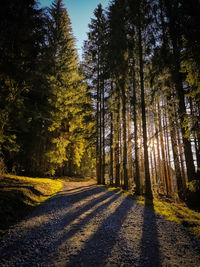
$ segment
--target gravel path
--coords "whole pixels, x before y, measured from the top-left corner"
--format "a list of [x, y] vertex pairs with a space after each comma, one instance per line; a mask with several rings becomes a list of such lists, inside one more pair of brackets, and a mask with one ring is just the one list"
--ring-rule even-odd
[[26, 266], [33, 267], [38, 266], [82, 266], [87, 267], [110, 266], [150, 267], [165, 266], [165, 267], [176, 266], [196, 267], [200, 266], [200, 240], [197, 240], [186, 232], [184, 227], [172, 222], [166, 221], [163, 217], [156, 215], [153, 211], [131, 199], [125, 198], [124, 196], [108, 191], [103, 188], [90, 183], [76, 183], [66, 183], [64, 190], [57, 195], [47, 201], [39, 207], [28, 217], [10, 230], [0, 243], [0, 266], [10, 267], [17, 266], [21, 267]]

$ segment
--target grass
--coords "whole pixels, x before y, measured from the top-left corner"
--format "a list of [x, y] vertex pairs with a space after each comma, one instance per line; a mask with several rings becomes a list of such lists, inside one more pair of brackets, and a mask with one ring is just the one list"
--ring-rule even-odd
[[65, 176], [67, 177], [62, 177], [62, 181], [67, 182], [87, 182], [91, 181], [92, 182], [93, 180], [96, 184], [96, 179], [94, 178], [88, 177], [90, 176], [86, 177], [88, 176], [84, 177], [79, 177], [73, 176], [75, 177], [71, 177]]
[[199, 238], [200, 238], [200, 213], [190, 209], [187, 207], [182, 203], [178, 203], [162, 201], [159, 199], [155, 198], [153, 201], [154, 207], [155, 212], [162, 215], [166, 217], [167, 220], [173, 221], [184, 226], [191, 232]]
[[12, 225], [13, 225], [27, 215], [37, 206], [46, 200], [54, 195], [62, 189], [62, 180], [55, 180], [44, 178], [34, 178], [26, 177], [11, 175], [4, 175], [0, 177], [0, 234], [4, 234], [8, 229]]
[[[188, 208], [184, 203], [176, 203], [172, 201], [166, 200], [168, 199], [163, 199], [156, 197], [154, 197], [153, 202], [153, 208], [156, 213], [165, 217], [167, 220], [175, 222], [179, 224], [181, 224], [185, 227], [193, 234], [197, 237], [200, 238], [200, 213]], [[148, 201], [145, 202], [145, 198], [142, 196], [137, 196], [133, 195], [130, 191], [125, 191], [121, 188], [110, 186], [106, 186], [107, 189], [114, 192], [122, 194], [128, 197], [130, 197], [134, 199], [139, 203], [143, 205], [148, 205]], [[150, 203], [148, 207], [152, 208], [152, 203]]]

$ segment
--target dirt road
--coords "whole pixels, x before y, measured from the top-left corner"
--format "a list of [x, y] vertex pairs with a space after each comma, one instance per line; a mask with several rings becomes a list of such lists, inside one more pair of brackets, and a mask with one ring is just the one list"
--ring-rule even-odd
[[186, 231], [183, 226], [167, 221], [162, 217], [156, 214], [151, 210], [135, 201], [90, 183], [76, 183], [66, 183], [63, 191], [47, 201], [39, 207], [28, 217], [10, 230], [0, 243], [0, 266], [10, 267], [17, 266], [30, 266], [28, 267], [41, 266], [78, 266], [90, 267], [107, 266], [128, 266], [132, 267], [137, 266], [151, 267], [164, 266], [166, 267], [175, 266], [195, 267], [200, 266], [200, 241], [197, 240]]

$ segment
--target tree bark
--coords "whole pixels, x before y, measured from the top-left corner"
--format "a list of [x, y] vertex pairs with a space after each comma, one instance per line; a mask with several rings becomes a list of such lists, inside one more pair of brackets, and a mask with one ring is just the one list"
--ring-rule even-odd
[[120, 123], [120, 102], [119, 97], [117, 97], [115, 98], [116, 102], [116, 109], [114, 115], [115, 118], [114, 123], [115, 127], [114, 128], [114, 142], [115, 140], [114, 147], [114, 170], [115, 184], [116, 186], [120, 186], [120, 171], [119, 154], [120, 154], [119, 141], [120, 135], [119, 137]]
[[127, 190], [128, 190], [129, 185], [128, 184], [128, 180], [127, 163], [127, 132], [126, 125], [127, 127], [126, 112], [126, 101], [125, 84], [125, 80], [124, 77], [121, 81], [121, 87], [122, 105], [122, 143], [123, 147], [122, 162], [123, 160], [122, 169], [122, 174], [124, 182], [124, 189]]
[[138, 36], [138, 38], [139, 44], [138, 42], [139, 48], [139, 55], [140, 75], [140, 80], [141, 98], [142, 118], [143, 137], [144, 155], [145, 175], [145, 194], [147, 198], [152, 199], [153, 197], [152, 193], [150, 177], [149, 168], [148, 150], [147, 145], [147, 137], [146, 118], [145, 100], [144, 91], [144, 82], [143, 63], [143, 52], [142, 43], [141, 24], [141, 19], [139, 14]]
[[133, 96], [133, 107], [134, 125], [134, 133], [135, 151], [135, 162], [134, 160], [135, 166], [135, 177], [136, 189], [135, 193], [139, 195], [141, 194], [140, 183], [140, 175], [139, 168], [138, 151], [138, 131], [137, 118], [136, 105], [137, 107], [136, 89], [135, 66], [135, 61], [133, 61], [132, 72], [132, 78]]

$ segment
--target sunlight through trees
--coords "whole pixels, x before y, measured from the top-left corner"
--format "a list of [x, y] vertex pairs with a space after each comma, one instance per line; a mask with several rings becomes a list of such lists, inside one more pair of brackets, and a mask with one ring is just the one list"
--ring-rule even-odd
[[0, 171], [37, 176], [62, 176], [83, 175], [96, 176], [98, 184], [109, 184], [123, 187], [124, 190], [131, 190], [138, 195], [144, 195], [149, 199], [158, 194], [195, 203], [198, 198], [200, 187], [200, 124], [199, 117], [200, 107], [199, 103], [200, 89], [200, 37], [199, 18], [200, 6], [199, 1], [163, 0], [113, 0], [105, 11], [100, 3], [94, 11], [94, 16], [88, 26], [88, 39], [84, 42], [82, 62], [79, 62], [70, 20], [62, 0], [55, 0], [49, 8], [39, 9], [34, 0], [21, 1], [17, 4], [13, 1], [3, 1], [3, 7], [0, 12], [1, 17], [0, 70]]

